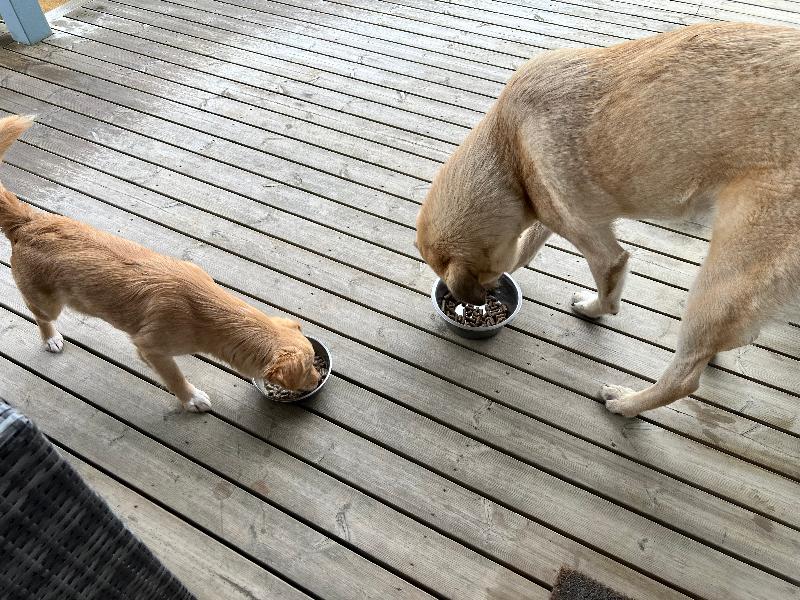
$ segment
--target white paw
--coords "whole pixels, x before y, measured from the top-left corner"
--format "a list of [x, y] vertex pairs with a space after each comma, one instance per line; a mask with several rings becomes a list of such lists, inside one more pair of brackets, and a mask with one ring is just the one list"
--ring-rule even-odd
[[189, 400], [183, 404], [185, 410], [189, 412], [196, 412], [200, 413], [209, 411], [211, 408], [211, 404], [209, 396], [203, 391], [193, 387], [193, 393]]
[[47, 352], [56, 353], [61, 353], [64, 347], [64, 343], [63, 336], [57, 331], [53, 336], [44, 341], [44, 348]]
[[605, 402], [605, 406], [610, 412], [627, 417], [635, 417], [640, 411], [636, 405], [631, 399], [636, 393], [633, 389], [616, 385], [604, 385], [601, 390], [600, 396]]
[[571, 304], [573, 311], [588, 318], [595, 319], [609, 312], [604, 310], [600, 304], [597, 293], [583, 291], [574, 292]]

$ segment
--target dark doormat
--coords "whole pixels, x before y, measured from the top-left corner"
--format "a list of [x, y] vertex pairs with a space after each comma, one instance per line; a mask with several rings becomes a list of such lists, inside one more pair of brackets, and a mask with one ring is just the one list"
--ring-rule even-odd
[[593, 579], [581, 573], [563, 566], [559, 573], [551, 594], [550, 600], [634, 600], [607, 587]]

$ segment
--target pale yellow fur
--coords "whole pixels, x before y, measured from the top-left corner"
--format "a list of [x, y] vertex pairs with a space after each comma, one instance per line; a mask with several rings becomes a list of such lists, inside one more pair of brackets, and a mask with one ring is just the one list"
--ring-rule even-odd
[[603, 49], [570, 49], [546, 53], [524, 64], [508, 83], [498, 101], [439, 172], [418, 217], [417, 246], [425, 259], [460, 299], [476, 303], [500, 273], [525, 265], [553, 231], [573, 243], [587, 257], [599, 294], [575, 296], [575, 311], [592, 318], [618, 312], [628, 255], [614, 238], [612, 224], [617, 218], [670, 218], [704, 210], [716, 212], [709, 253], [690, 292], [674, 361], [657, 383], [642, 392], [606, 385], [601, 393], [611, 411], [629, 416], [670, 403], [697, 390], [702, 369], [717, 352], [750, 343], [762, 323], [797, 296], [800, 275], [800, 31], [789, 28], [723, 23], [695, 26]]

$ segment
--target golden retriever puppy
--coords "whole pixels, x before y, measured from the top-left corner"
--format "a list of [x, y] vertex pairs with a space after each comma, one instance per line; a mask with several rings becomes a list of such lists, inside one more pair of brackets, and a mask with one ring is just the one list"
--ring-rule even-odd
[[498, 100], [437, 175], [417, 219], [417, 244], [423, 257], [460, 300], [478, 304], [501, 273], [525, 265], [553, 231], [568, 240], [585, 256], [596, 283], [597, 294], [575, 294], [573, 310], [590, 318], [618, 313], [628, 255], [616, 240], [611, 225], [618, 218], [653, 219], [684, 216], [699, 210], [712, 210], [715, 216], [709, 252], [689, 295], [674, 359], [658, 382], [641, 392], [606, 384], [600, 393], [610, 411], [629, 416], [670, 403], [697, 390], [702, 370], [717, 352], [751, 343], [765, 319], [775, 316], [798, 295], [800, 270], [800, 29], [724, 23], [701, 25], [601, 49], [570, 49], [545, 53], [524, 64], [510, 80]]
[[[177, 396], [186, 410], [201, 412], [211, 409], [208, 395], [188, 382], [179, 369], [173, 357], [193, 353], [204, 353], [225, 361], [243, 376], [267, 380], [290, 390], [311, 390], [318, 384], [319, 374], [313, 366], [314, 352], [312, 345], [301, 333], [300, 324], [291, 320], [269, 317], [224, 290], [196, 265], [158, 254], [139, 245], [98, 230], [69, 218], [36, 212], [0, 187], [0, 228], [12, 244], [12, 273], [24, 300], [36, 319], [46, 351], [62, 352], [64, 341], [54, 324], [64, 306], [102, 319], [129, 335], [141, 358], [160, 375], [169, 390]], [[12, 144], [33, 122], [27, 117], [13, 116], [0, 120], [0, 158]]]

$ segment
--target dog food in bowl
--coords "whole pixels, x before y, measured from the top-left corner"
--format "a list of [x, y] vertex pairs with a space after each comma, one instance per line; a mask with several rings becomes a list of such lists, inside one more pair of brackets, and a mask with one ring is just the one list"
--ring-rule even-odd
[[479, 327], [492, 326], [501, 323], [507, 319], [509, 314], [509, 307], [491, 294], [487, 294], [486, 305], [480, 306], [464, 303], [458, 303], [449, 292], [443, 298], [440, 305], [441, 310], [451, 319], [462, 325], [470, 327]]
[[498, 286], [487, 293], [487, 305], [479, 306], [459, 303], [451, 294], [444, 281], [438, 279], [434, 282], [431, 294], [431, 299], [435, 312], [446, 324], [452, 330], [461, 337], [469, 339], [480, 339], [492, 337], [515, 319], [522, 306], [522, 293], [519, 285], [505, 272], [498, 281]]
[[255, 387], [267, 398], [273, 401], [280, 402], [295, 402], [308, 399], [316, 395], [327, 381], [329, 378], [331, 370], [332, 358], [330, 353], [323, 343], [315, 338], [307, 336], [315, 351], [314, 366], [317, 370], [320, 376], [318, 383], [315, 389], [308, 391], [294, 391], [288, 390], [279, 385], [270, 382], [265, 380], [252, 380]]

